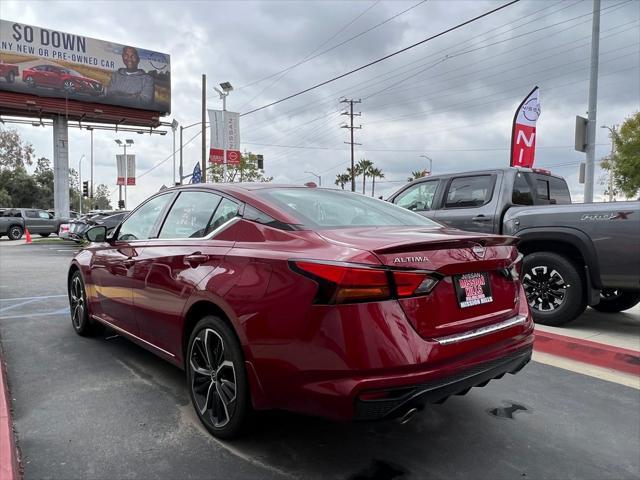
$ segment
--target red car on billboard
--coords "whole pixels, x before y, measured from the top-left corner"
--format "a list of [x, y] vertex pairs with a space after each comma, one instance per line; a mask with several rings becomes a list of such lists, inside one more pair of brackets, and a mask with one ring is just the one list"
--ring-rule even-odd
[[0, 77], [3, 77], [7, 83], [13, 83], [15, 79], [19, 74], [19, 69], [17, 65], [13, 65], [5, 63], [0, 59]]
[[92, 243], [73, 258], [67, 279], [73, 329], [80, 335], [91, 335], [106, 326], [186, 371], [187, 385], [196, 414], [211, 433], [226, 439], [239, 433], [251, 410], [283, 409], [341, 420], [367, 420], [396, 417], [406, 420], [426, 403], [438, 403], [509, 373], [516, 373], [532, 358], [533, 324], [519, 275], [521, 258], [513, 237], [471, 233], [448, 228], [419, 215], [383, 201], [340, 190], [260, 184], [231, 185], [203, 184], [166, 189], [147, 200], [129, 215], [108, 238], [106, 226], [93, 227], [85, 234]]
[[22, 73], [22, 81], [32, 88], [39, 87], [51, 88], [64, 91], [70, 94], [81, 93], [96, 95], [101, 95], [104, 90], [102, 83], [96, 80], [82, 76], [81, 74], [72, 70], [55, 65], [45, 65], [40, 65], [24, 69]]

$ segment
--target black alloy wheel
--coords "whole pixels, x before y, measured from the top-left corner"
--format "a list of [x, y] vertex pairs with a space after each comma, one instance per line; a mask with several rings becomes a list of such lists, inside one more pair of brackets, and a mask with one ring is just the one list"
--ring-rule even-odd
[[238, 436], [243, 429], [250, 409], [248, 386], [243, 357], [239, 343], [233, 331], [222, 319], [214, 316], [207, 316], [198, 322], [191, 335], [188, 346], [187, 367], [187, 378], [191, 399], [198, 417], [210, 433], [219, 438], [230, 438]]
[[75, 83], [71, 80], [65, 80], [63, 83], [63, 88], [66, 92], [70, 93], [74, 93], [76, 92], [76, 88]]
[[72, 275], [68, 287], [68, 292], [72, 325], [77, 334], [84, 336], [92, 336], [102, 331], [102, 326], [94, 320], [90, 318], [87, 303], [85, 288], [80, 272], [77, 269]]
[[33, 77], [31, 76], [27, 76], [24, 81], [28, 86], [28, 87], [32, 88], [36, 87], [36, 83]]
[[23, 233], [23, 228], [17, 225], [14, 225], [9, 228], [8, 237], [11, 240], [18, 240], [22, 237]]
[[547, 325], [559, 326], [572, 321], [586, 309], [586, 300], [583, 287], [584, 283], [582, 276], [576, 266], [568, 259], [558, 254], [550, 252], [536, 252], [525, 256], [523, 263], [523, 269], [522, 282], [533, 317], [536, 322]]

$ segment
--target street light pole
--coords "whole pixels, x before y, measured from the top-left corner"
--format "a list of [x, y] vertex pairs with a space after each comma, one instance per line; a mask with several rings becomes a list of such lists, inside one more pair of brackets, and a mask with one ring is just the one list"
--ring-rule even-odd
[[223, 183], [227, 180], [227, 159], [228, 139], [226, 119], [226, 99], [229, 94], [233, 89], [232, 85], [228, 82], [222, 82], [220, 84], [221, 90], [214, 86], [214, 90], [218, 93], [220, 98], [222, 101], [222, 107], [223, 141], [223, 170], [222, 179]]
[[611, 138], [611, 147], [610, 162], [609, 162], [611, 166], [609, 174], [608, 182], [608, 186], [609, 202], [614, 202], [613, 191], [613, 168], [615, 161], [615, 139], [617, 131], [617, 126], [610, 127], [606, 125], [602, 125], [601, 128], [605, 128], [609, 130]]
[[176, 131], [178, 126], [178, 122], [174, 119], [171, 124], [171, 126], [173, 134], [173, 148], [172, 152], [173, 160], [173, 170], [172, 185], [173, 187], [176, 183]]
[[90, 200], [90, 207], [93, 208], [94, 188], [94, 174], [93, 176], [94, 168], [93, 143], [93, 127], [86, 127], [90, 132]]
[[183, 132], [184, 128], [181, 124], [180, 127], [180, 138], [179, 136], [180, 144], [179, 165], [179, 182], [181, 186], [183, 183]]
[[318, 180], [319, 186], [323, 186], [322, 185], [321, 175], [318, 174], [311, 171], [306, 171], [303, 173], [307, 173], [312, 175], [318, 178]]
[[82, 214], [82, 203], [83, 199], [82, 182], [82, 160], [87, 157], [83, 153], [79, 160], [79, 184], [80, 188], [79, 209], [79, 213]]
[[[127, 153], [127, 146], [131, 147], [135, 142], [131, 139], [126, 139], [124, 143], [119, 139], [115, 139], [115, 142], [120, 146], [124, 148], [124, 199], [125, 208], [128, 208], [127, 199], [128, 173], [128, 165], [129, 165]], [[120, 189], [120, 200], [122, 200], [122, 189]]]
[[427, 159], [429, 162], [429, 170], [428, 175], [431, 176], [432, 172], [432, 159], [426, 155], [420, 155], [420, 157]]

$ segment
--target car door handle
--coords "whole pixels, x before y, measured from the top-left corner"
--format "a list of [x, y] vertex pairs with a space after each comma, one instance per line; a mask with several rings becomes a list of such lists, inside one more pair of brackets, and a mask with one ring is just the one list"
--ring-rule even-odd
[[472, 217], [472, 221], [477, 222], [484, 222], [491, 221], [491, 218], [484, 215], [478, 215], [474, 217]]
[[123, 261], [123, 264], [127, 269], [132, 267], [135, 263], [135, 260], [134, 260], [130, 258]]
[[207, 262], [209, 258], [208, 255], [201, 254], [200, 252], [196, 252], [196, 253], [189, 255], [185, 256], [184, 259], [185, 263], [190, 265], [193, 268], [195, 268], [201, 264]]

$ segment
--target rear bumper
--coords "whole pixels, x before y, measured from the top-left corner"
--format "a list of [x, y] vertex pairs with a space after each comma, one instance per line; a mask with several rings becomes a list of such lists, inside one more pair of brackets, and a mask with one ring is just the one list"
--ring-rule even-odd
[[370, 420], [399, 417], [412, 408], [419, 408], [429, 403], [440, 403], [453, 395], [465, 395], [472, 387], [483, 387], [491, 380], [500, 378], [507, 373], [514, 374], [521, 370], [531, 359], [532, 347], [530, 346], [507, 355], [462, 371], [454, 375], [434, 380], [428, 382], [380, 392], [389, 395], [385, 398], [367, 400], [360, 398], [356, 399], [354, 419], [359, 420]]

